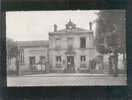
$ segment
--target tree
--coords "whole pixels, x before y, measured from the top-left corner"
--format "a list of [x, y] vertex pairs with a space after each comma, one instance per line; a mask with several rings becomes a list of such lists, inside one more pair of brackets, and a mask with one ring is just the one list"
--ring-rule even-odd
[[9, 38], [7, 38], [6, 41], [6, 46], [7, 50], [6, 48], [7, 52], [7, 58], [10, 59], [14, 58], [15, 56], [16, 62], [16, 70], [17, 74], [19, 70], [18, 57], [18, 50], [17, 43], [11, 39]]
[[[123, 10], [101, 10], [98, 14], [97, 24], [98, 26], [97, 25], [96, 36], [96, 47], [99, 53], [100, 52], [101, 54], [105, 54], [112, 53], [114, 54], [115, 62], [114, 61], [115, 65], [115, 69], [117, 69], [118, 58], [118, 53], [124, 53], [125, 51], [125, 44], [124, 46], [125, 42], [125, 11]], [[117, 70], [114, 72], [116, 73]]]
[[16, 57], [18, 53], [18, 50], [16, 42], [9, 38], [7, 38], [6, 42], [7, 52], [7, 56], [11, 58], [14, 57]]

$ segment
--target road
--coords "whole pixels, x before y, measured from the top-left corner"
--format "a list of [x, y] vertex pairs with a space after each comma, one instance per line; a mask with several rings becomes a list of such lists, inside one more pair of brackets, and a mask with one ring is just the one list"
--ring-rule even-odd
[[40, 74], [36, 75], [29, 75], [17, 76], [13, 76], [7, 77], [7, 86], [12, 87], [22, 87], [29, 86], [27, 87], [32, 86], [80, 86], [78, 85], [85, 86], [102, 86], [106, 85], [104, 86], [119, 85], [125, 85], [127, 84], [127, 80], [126, 76], [122, 75], [118, 76], [119, 77], [114, 77], [106, 75], [100, 75], [102, 74], [98, 75], [94, 74], [93, 75], [87, 74], [62, 74], [64, 75], [60, 74]]

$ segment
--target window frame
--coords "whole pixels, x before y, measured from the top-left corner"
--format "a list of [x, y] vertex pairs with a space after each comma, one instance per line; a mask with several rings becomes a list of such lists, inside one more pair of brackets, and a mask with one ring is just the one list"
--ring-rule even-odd
[[39, 56], [39, 60], [40, 64], [44, 64], [43, 62], [43, 58], [45, 61], [45, 56]]
[[62, 58], [61, 60], [61, 56], [56, 56], [56, 62], [61, 62]]
[[[36, 57], [34, 56], [29, 56], [29, 64], [32, 65], [36, 64]], [[31, 58], [34, 58], [34, 63], [31, 64]]]
[[55, 40], [56, 45], [55, 46], [56, 48], [60, 48], [61, 47], [60, 40], [62, 40], [58, 37], [56, 37]]
[[86, 48], [86, 37], [80, 37], [80, 48]]
[[73, 48], [73, 44], [74, 38], [72, 37], [67, 37], [67, 47], [69, 48]]
[[85, 55], [81, 55], [80, 58], [81, 63], [82, 62], [86, 62], [86, 56]]

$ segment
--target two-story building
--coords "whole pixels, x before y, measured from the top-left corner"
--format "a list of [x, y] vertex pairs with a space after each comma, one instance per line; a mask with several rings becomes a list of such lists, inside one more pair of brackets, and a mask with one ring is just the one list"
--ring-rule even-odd
[[58, 27], [55, 23], [54, 28], [54, 32], [49, 32], [49, 60], [50, 70], [54, 71], [65, 72], [73, 72], [88, 71], [89, 69], [89, 64], [90, 60], [92, 60], [97, 54], [96, 49], [94, 45], [94, 36], [92, 28], [92, 23], [89, 23], [89, 30], [80, 28], [75, 25], [71, 20], [65, 25], [65, 29], [59, 30], [57, 30]]
[[65, 29], [57, 30], [58, 27], [55, 23], [54, 27], [54, 31], [53, 32], [49, 32], [49, 40], [33, 41], [17, 41], [18, 48], [19, 50], [18, 59], [17, 59], [19, 63], [19, 73], [24, 73], [29, 72], [33, 73], [34, 72], [46, 72], [50, 73], [55, 72], [72, 73], [83, 72], [87, 72], [90, 70], [91, 64], [90, 66], [90, 61], [94, 59], [98, 54], [95, 47], [94, 42], [94, 34], [92, 28], [92, 23], [89, 23], [89, 27], [88, 29], [84, 29], [77, 27], [70, 19], [69, 22], [65, 25]]

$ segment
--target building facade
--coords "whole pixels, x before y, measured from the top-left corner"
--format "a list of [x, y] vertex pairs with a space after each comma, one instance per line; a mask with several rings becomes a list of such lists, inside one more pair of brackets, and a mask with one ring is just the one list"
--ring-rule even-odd
[[[70, 19], [69, 22], [66, 24], [64, 29], [58, 30], [58, 27], [55, 23], [54, 27], [54, 31], [53, 32], [49, 32], [49, 40], [33, 41], [18, 41], [16, 42], [18, 47], [18, 56], [16, 56], [12, 58], [9, 57], [9, 52], [7, 52], [7, 74], [12, 71], [20, 74], [31, 73], [78, 73], [83, 72], [90, 73], [109, 74], [110, 70], [113, 68], [114, 64], [110, 63], [110, 54], [104, 55], [99, 54], [96, 50], [96, 48], [94, 42], [95, 39], [93, 30], [92, 29], [92, 23], [89, 23], [89, 28], [87, 29], [83, 29], [79, 27], [77, 27]], [[123, 54], [118, 55], [118, 70], [120, 70], [120, 72], [124, 72], [125, 68], [124, 64], [123, 63]]]
[[48, 59], [48, 49], [49, 45], [48, 41], [21, 41], [17, 42], [19, 50], [19, 56], [18, 54], [19, 62], [19, 69], [20, 73], [23, 72], [45, 72], [46, 68], [46, 64]]
[[53, 71], [66, 72], [75, 72], [86, 71], [90, 70], [90, 62], [97, 54], [96, 49], [94, 45], [94, 36], [92, 28], [92, 23], [89, 23], [89, 30], [80, 28], [75, 25], [71, 20], [65, 25], [65, 29], [59, 30], [57, 30], [57, 25], [54, 25], [54, 32], [49, 32], [49, 64], [51, 68], [49, 68]]
[[45, 41], [18, 41], [17, 43], [19, 51], [18, 58], [17, 60], [19, 64], [19, 73], [34, 72], [48, 72], [46, 73], [53, 72], [73, 73], [82, 72], [90, 72], [91, 68], [91, 62], [98, 54], [95, 47], [94, 42], [94, 34], [92, 28], [92, 23], [89, 23], [89, 27], [88, 29], [84, 29], [77, 27], [70, 19], [69, 22], [65, 25], [65, 29], [60, 30], [56, 29], [59, 27], [55, 24], [54, 26], [54, 30], [53, 32], [49, 32], [49, 40]]

